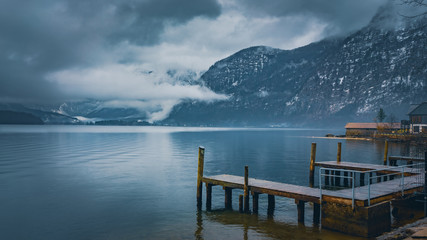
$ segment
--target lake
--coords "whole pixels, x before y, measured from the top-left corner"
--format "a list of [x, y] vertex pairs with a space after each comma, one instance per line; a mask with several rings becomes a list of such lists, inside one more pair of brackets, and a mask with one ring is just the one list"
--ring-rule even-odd
[[[249, 177], [308, 186], [310, 152], [311, 142], [317, 142], [317, 161], [336, 160], [337, 141], [342, 141], [342, 161], [349, 161], [382, 164], [384, 146], [383, 142], [355, 140], [342, 140], [322, 138], [326, 133], [343, 134], [345, 130], [196, 128], [97, 126], [30, 126], [0, 125], [0, 239], [356, 239], [355, 237], [320, 229], [312, 225], [312, 205], [306, 204], [305, 224], [297, 224], [297, 210], [293, 199], [276, 198], [276, 209], [273, 216], [267, 216], [267, 196], [260, 195], [258, 215], [238, 214], [238, 190], [233, 191], [233, 211], [224, 210], [224, 194], [221, 187], [213, 187], [212, 211], [197, 212], [196, 203], [197, 156], [199, 145], [206, 148], [204, 175], [225, 174], [244, 175], [244, 166], [249, 165]], [[390, 144], [389, 154], [399, 155], [409, 150], [407, 145]]]

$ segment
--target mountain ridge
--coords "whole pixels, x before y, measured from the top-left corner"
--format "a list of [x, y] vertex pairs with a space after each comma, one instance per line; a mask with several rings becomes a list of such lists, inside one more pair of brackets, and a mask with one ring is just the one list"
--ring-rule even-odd
[[209, 104], [192, 101], [188, 101], [176, 106], [165, 123], [169, 124], [212, 125], [307, 125], [317, 125], [328, 126], [332, 121], [342, 125], [349, 121], [372, 121], [378, 108], [382, 108], [399, 119], [406, 119], [405, 113], [410, 103], [418, 103], [427, 100], [426, 76], [427, 68], [427, 55], [426, 51], [427, 39], [425, 29], [426, 17], [415, 20], [405, 18], [393, 28], [389, 26], [382, 27], [386, 17], [395, 16], [379, 12], [373, 19], [369, 25], [345, 37], [324, 40], [291, 50], [284, 50], [269, 48], [262, 46], [247, 48], [215, 63], [201, 77], [205, 85], [216, 92], [231, 95], [229, 100]]

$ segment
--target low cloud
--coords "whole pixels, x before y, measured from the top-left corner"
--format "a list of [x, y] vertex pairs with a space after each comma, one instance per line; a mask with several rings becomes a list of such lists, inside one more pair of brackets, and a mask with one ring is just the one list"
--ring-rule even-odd
[[82, 69], [78, 68], [59, 71], [48, 74], [46, 79], [58, 86], [59, 90], [67, 96], [84, 99], [89, 97], [103, 101], [103, 107], [116, 108], [134, 108], [149, 115], [151, 121], [161, 120], [166, 117], [175, 105], [184, 99], [191, 99], [210, 102], [210, 101], [225, 100], [229, 97], [223, 95], [217, 94], [207, 88], [200, 85], [193, 85], [176, 80], [176, 76], [173, 77], [161, 71], [145, 70], [144, 66], [116, 64], [109, 64], [91, 68]]

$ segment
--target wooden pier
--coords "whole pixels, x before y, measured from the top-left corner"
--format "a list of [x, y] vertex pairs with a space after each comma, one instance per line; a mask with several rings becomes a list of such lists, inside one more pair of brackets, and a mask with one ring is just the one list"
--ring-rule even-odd
[[[298, 212], [298, 221], [304, 223], [305, 202], [313, 202], [313, 222], [316, 224], [321, 222], [322, 227], [364, 237], [374, 237], [390, 229], [391, 222], [390, 213], [390, 200], [422, 190], [424, 186], [424, 179], [420, 180], [421, 176], [409, 168], [402, 171], [404, 185], [402, 187], [402, 178], [395, 179], [391, 178], [386, 181], [378, 181], [373, 184], [361, 185], [354, 188], [349, 188], [338, 190], [327, 190], [290, 184], [268, 181], [249, 177], [248, 166], [245, 166], [244, 177], [224, 174], [212, 176], [203, 176], [204, 154], [204, 148], [200, 147], [199, 152], [199, 164], [197, 186], [197, 198], [198, 208], [202, 209], [202, 184], [206, 185], [206, 209], [211, 211], [212, 191], [212, 186], [222, 186], [225, 192], [224, 203], [226, 209], [230, 209], [232, 205], [232, 189], [244, 189], [244, 195], [239, 197], [239, 211], [250, 213], [249, 196], [252, 195], [252, 213], [258, 213], [258, 199], [260, 194], [268, 194], [268, 211], [274, 211], [275, 197], [283, 197], [295, 199]], [[341, 144], [338, 145], [337, 161], [315, 162], [316, 145], [312, 144], [309, 181], [311, 187], [314, 181], [315, 166], [346, 170], [363, 171], [377, 170], [379, 174], [399, 173], [394, 168], [381, 165], [341, 162]]]

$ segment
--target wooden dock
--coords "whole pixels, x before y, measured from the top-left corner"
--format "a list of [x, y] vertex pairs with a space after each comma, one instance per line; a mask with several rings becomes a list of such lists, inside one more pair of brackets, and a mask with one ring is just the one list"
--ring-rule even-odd
[[204, 148], [199, 148], [199, 164], [197, 182], [197, 201], [198, 209], [202, 209], [202, 184], [206, 185], [206, 209], [211, 211], [212, 199], [212, 186], [222, 186], [225, 191], [224, 205], [226, 209], [232, 207], [232, 189], [244, 189], [244, 194], [239, 196], [239, 211], [250, 213], [249, 202], [249, 196], [252, 195], [252, 213], [258, 213], [258, 199], [260, 194], [268, 194], [268, 211], [274, 210], [275, 196], [295, 199], [297, 207], [299, 222], [304, 222], [304, 203], [313, 202], [313, 220], [315, 224], [322, 222], [322, 227], [328, 228], [364, 237], [372, 237], [390, 229], [390, 200], [422, 190], [424, 186], [424, 174], [420, 175], [415, 169], [402, 167], [403, 171], [395, 167], [371, 164], [341, 162], [340, 143], [338, 147], [339, 151], [337, 157], [338, 161], [315, 162], [316, 145], [312, 144], [310, 167], [310, 187], [314, 183], [314, 166], [333, 169], [334, 173], [330, 175], [331, 179], [339, 177], [338, 173], [340, 168], [346, 173], [350, 173], [354, 182], [356, 173], [362, 174], [359, 178], [366, 172], [376, 171], [378, 178], [383, 174], [396, 174], [396, 178], [386, 178], [382, 181], [378, 179], [375, 183], [361, 184], [357, 187], [353, 182], [353, 188], [349, 188], [337, 190], [329, 190], [283, 183], [263, 180], [249, 177], [248, 166], [245, 167], [244, 177], [224, 174], [212, 176], [203, 176], [204, 154]]
[[[248, 186], [251, 193], [264, 194], [289, 198], [292, 198], [298, 201], [310, 202], [320, 204], [320, 192], [318, 188], [314, 188], [283, 183], [269, 181], [252, 178], [248, 178]], [[395, 180], [386, 181], [370, 185], [371, 195], [370, 193], [371, 204], [375, 204], [379, 202], [390, 200], [402, 194], [401, 179], [393, 179]], [[239, 189], [244, 189], [244, 177], [224, 174], [220, 175], [203, 177], [202, 181], [207, 185], [214, 186], [218, 185], [224, 188]], [[352, 205], [352, 189], [342, 189], [340, 190], [322, 190], [322, 200]], [[412, 176], [410, 177], [405, 177], [403, 191], [404, 195], [410, 194], [415, 191], [419, 190], [423, 187], [424, 179], [420, 181], [420, 176]], [[368, 186], [355, 187], [355, 202], [357, 206], [368, 206]], [[258, 206], [253, 206], [253, 208], [258, 208]], [[212, 200], [209, 196], [208, 199]]]

